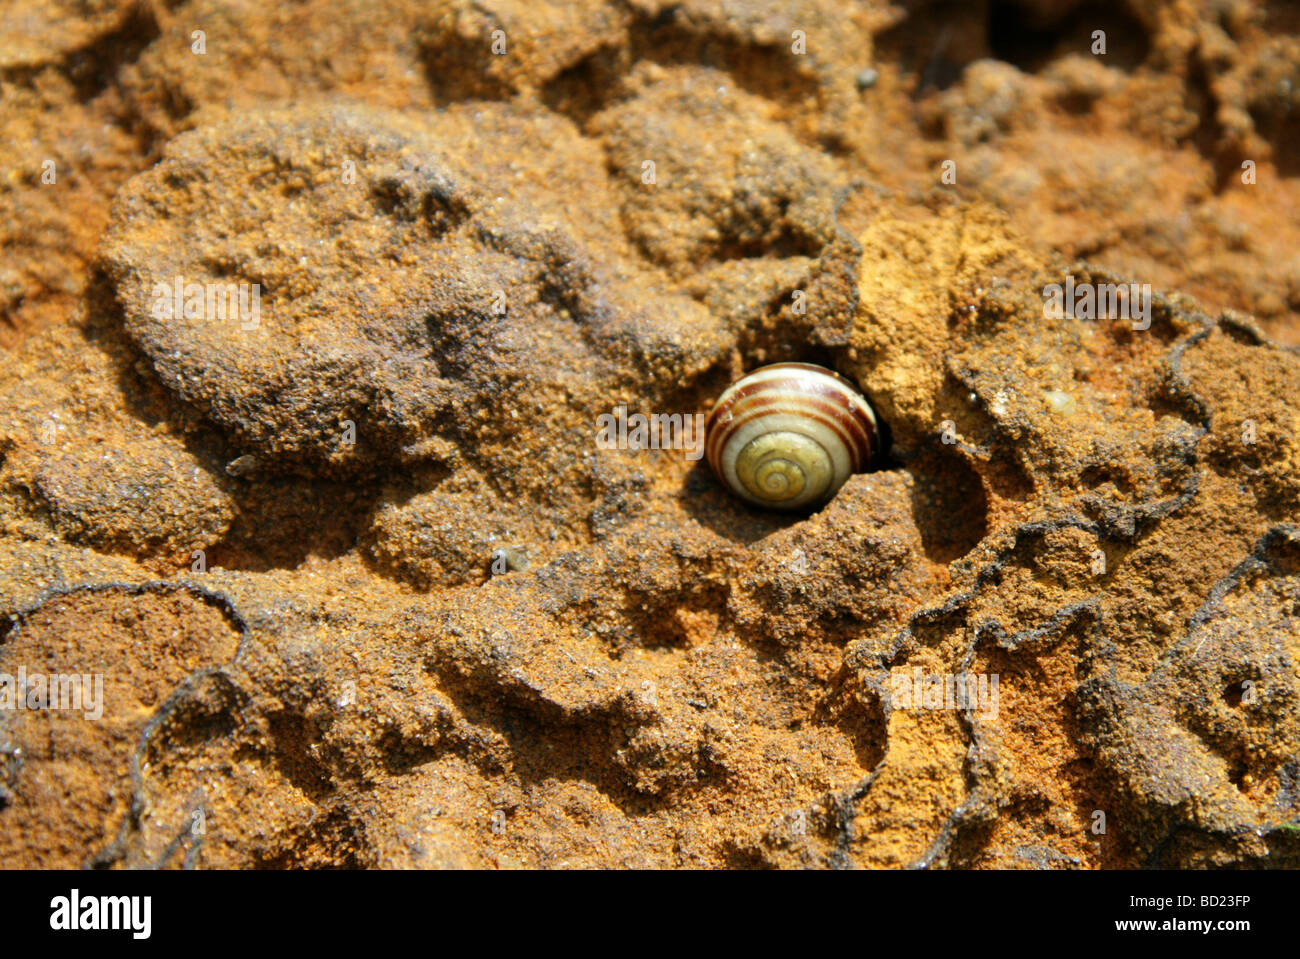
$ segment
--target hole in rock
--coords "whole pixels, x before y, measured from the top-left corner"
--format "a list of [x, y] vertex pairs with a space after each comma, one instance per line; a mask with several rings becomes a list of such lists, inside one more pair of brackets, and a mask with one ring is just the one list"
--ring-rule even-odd
[[1233, 708], [1239, 707], [1242, 703], [1244, 692], [1243, 682], [1235, 682], [1226, 686], [1223, 691], [1223, 696], [1226, 703]]
[[921, 535], [922, 544], [928, 558], [937, 563], [948, 564], [966, 555], [983, 539], [987, 531], [988, 502], [981, 478], [969, 464], [954, 452], [940, 451], [925, 454], [910, 462], [907, 468], [915, 480], [911, 496], [913, 516]]
[[1047, 17], [1035, 13], [1028, 5], [1012, 0], [993, 0], [988, 9], [987, 31], [989, 44], [994, 56], [1027, 72], [1037, 72], [1059, 57], [1072, 53], [1091, 56], [1096, 31], [1104, 31], [1106, 48], [1103, 63], [1131, 71], [1145, 60], [1150, 48], [1150, 40], [1144, 27], [1123, 2], [1090, 2], [1077, 4], [1062, 15]]

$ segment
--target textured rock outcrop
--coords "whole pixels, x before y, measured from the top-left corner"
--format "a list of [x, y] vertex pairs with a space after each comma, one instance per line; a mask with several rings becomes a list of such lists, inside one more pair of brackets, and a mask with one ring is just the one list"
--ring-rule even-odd
[[[25, 700], [0, 711], [0, 861], [31, 866], [1180, 867], [1300, 865], [1300, 375], [1293, 83], [1300, 23], [1283, 3], [1195, 3], [1025, 3], [1029, 42], [1002, 22], [1004, 4], [969, 4], [948, 27], [928, 10], [820, 2], [372, 3], [320, 0], [283, 8], [238, 0], [194, 0], [181, 16], [161, 5], [96, 4], [58, 32], [34, 3], [0, 41], [4, 181], [0, 323], [0, 675], [102, 677], [101, 718]], [[888, 426], [889, 453], [807, 518], [749, 510], [682, 450], [602, 450], [595, 418], [612, 411], [700, 414], [741, 372], [781, 359], [823, 363], [858, 381]], [[997, 701], [967, 711], [899, 698], [896, 676], [996, 676]], [[1050, 308], [1050, 289], [1133, 284], [1132, 311]], [[42, 184], [40, 162], [60, 129], [80, 131], [55, 157], [58, 179]], [[1107, 30], [1110, 52], [1091, 53], [1092, 29]]]

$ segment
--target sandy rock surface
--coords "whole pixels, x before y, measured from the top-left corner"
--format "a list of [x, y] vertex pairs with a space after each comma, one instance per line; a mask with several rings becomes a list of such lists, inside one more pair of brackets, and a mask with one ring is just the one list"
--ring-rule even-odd
[[[307, 867], [851, 867], [1054, 868], [1300, 866], [1300, 13], [1283, 0], [1134, 0], [885, 4], [871, 0], [304, 1], [0, 2], [0, 707], [6, 676], [101, 676], [102, 717], [18, 702], [0, 710], [0, 862], [22, 866]], [[597, 418], [612, 411], [702, 414], [730, 382], [757, 366], [787, 359], [824, 364], [857, 381], [888, 428], [889, 450], [816, 514], [789, 516], [747, 508], [683, 450], [601, 450]], [[996, 709], [908, 708], [897, 677], [996, 676]], [[1150, 284], [1143, 317], [1048, 310], [1046, 290]]]

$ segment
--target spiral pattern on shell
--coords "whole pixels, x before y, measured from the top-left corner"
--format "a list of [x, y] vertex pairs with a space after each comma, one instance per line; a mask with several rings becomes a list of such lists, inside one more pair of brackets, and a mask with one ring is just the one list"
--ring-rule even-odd
[[755, 370], [726, 389], [709, 414], [706, 430], [706, 456], [715, 473], [730, 490], [752, 504], [768, 508], [794, 510], [816, 507], [830, 498], [852, 474], [868, 466], [879, 442], [875, 414], [863, 395], [845, 379], [823, 367], [802, 363], [778, 363]]

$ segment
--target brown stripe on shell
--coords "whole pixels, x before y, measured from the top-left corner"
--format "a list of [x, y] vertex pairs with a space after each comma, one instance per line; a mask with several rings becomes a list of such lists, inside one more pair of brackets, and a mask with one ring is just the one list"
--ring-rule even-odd
[[[827, 383], [812, 377], [783, 377], [772, 379], [765, 379], [752, 384], [744, 385], [743, 379], [728, 389], [734, 390], [731, 395], [720, 407], [715, 407], [714, 416], [718, 409], [735, 405], [744, 399], [758, 392], [766, 392], [780, 388], [802, 395], [814, 395], [844, 399], [844, 408], [856, 408], [851, 399], [857, 399], [865, 403], [865, 398], [857, 391], [842, 381], [837, 380]], [[756, 372], [769, 373], [772, 368], [766, 367]], [[820, 373], [819, 377], [825, 377], [827, 373]]]
[[828, 400], [836, 412], [842, 414], [851, 414], [861, 427], [861, 431], [869, 437], [867, 455], [869, 456], [876, 443], [876, 426], [859, 404], [867, 404], [866, 399], [856, 390], [844, 383], [821, 383], [809, 378], [783, 378], [761, 382], [737, 391], [724, 405], [733, 410], [742, 405], [743, 401], [757, 394], [767, 395], [768, 391], [785, 390], [798, 396], [801, 402], [807, 398], [816, 397]]
[[[706, 425], [706, 435], [712, 438], [717, 419], [724, 413], [730, 411], [737, 420], [752, 407], [755, 395], [764, 398], [786, 394], [788, 403], [816, 405], [822, 412], [837, 416], [842, 421], [847, 415], [860, 428], [855, 432], [867, 436], [865, 447], [858, 466], [869, 460], [876, 445], [876, 428], [866, 413], [853, 401], [867, 402], [859, 393], [841, 382], [828, 383], [817, 382], [815, 378], [782, 377], [778, 379], [766, 380], [739, 388], [724, 402], [714, 408]], [[728, 436], [735, 429], [732, 421], [723, 432]], [[806, 367], [823, 377], [828, 375], [814, 367]], [[826, 405], [814, 404], [816, 398], [828, 401]], [[760, 372], [770, 372], [774, 367], [764, 367]], [[706, 453], [713, 444], [706, 440]], [[865, 444], [852, 444], [860, 447]]]
[[871, 458], [874, 434], [870, 429], [856, 430], [852, 427], [862, 424], [857, 418], [850, 420], [843, 415], [849, 411], [840, 406], [820, 402], [811, 394], [805, 393], [798, 396], [798, 408], [793, 410], [790, 396], [752, 396], [737, 411], [732, 404], [734, 418], [724, 428], [716, 432], [716, 440], [705, 445], [712, 464], [725, 445], [725, 441], [743, 426], [764, 415], [774, 408], [790, 412], [797, 412], [824, 426], [837, 437], [848, 453], [855, 471], [861, 469]]
[[[856, 470], [869, 460], [875, 445], [875, 428], [871, 421], [859, 407], [834, 390], [789, 389], [786, 380], [772, 380], [746, 389], [715, 409], [707, 424], [706, 453], [713, 463], [726, 440], [738, 429], [768, 409], [784, 407], [787, 411], [807, 410], [822, 414], [815, 419], [834, 433], [854, 458]], [[715, 429], [719, 417], [728, 411], [733, 418], [722, 428]]]

